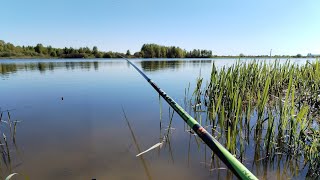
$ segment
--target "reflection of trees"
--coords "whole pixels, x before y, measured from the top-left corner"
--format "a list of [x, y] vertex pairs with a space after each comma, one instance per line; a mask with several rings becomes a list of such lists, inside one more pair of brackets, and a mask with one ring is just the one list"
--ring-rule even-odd
[[192, 67], [197, 68], [195, 67], [199, 67], [203, 64], [211, 64], [212, 62], [212, 60], [190, 60], [186, 61], [187, 63], [192, 65]]
[[1, 64], [0, 62], [0, 74], [4, 74], [13, 73], [17, 71], [17, 67], [16, 64]]
[[[72, 69], [72, 70], [75, 69], [75, 66], [73, 62], [65, 62], [65, 67], [67, 70]], [[57, 63], [56, 66], [57, 68]]]
[[94, 62], [32, 62], [20, 63], [22, 62], [14, 63], [0, 63], [0, 74], [4, 75], [6, 74], [15, 73], [19, 70], [32, 71], [38, 71], [42, 73], [48, 70], [52, 71], [56, 69], [62, 69], [64, 68], [68, 70], [73, 70], [77, 68], [91, 70], [89, 69], [94, 68], [94, 70], [98, 70], [99, 68], [99, 63], [101, 63], [96, 61]]
[[[139, 144], [137, 140], [133, 130], [130, 124], [129, 120], [128, 120], [126, 115], [124, 109], [123, 110], [124, 116], [128, 126], [129, 130], [130, 130], [133, 141], [139, 153], [142, 152]], [[149, 180], [152, 179], [149, 169], [149, 168], [144, 158], [142, 157], [144, 156], [139, 156], [140, 159], [145, 171], [146, 175]]]
[[144, 71], [155, 71], [165, 69], [178, 69], [181, 65], [184, 62], [182, 61], [141, 61], [141, 66]]
[[184, 61], [178, 60], [172, 60], [168, 61], [141, 61], [141, 66], [144, 71], [154, 71], [168, 69], [178, 69], [185, 65], [189, 64], [195, 67], [199, 66], [203, 63], [210, 63], [213, 61], [209, 60], [182, 60]]
[[94, 69], [97, 70], [98, 70], [99, 66], [99, 62], [95, 61], [94, 63], [93, 61]]
[[49, 63], [45, 63], [39, 62], [38, 65], [38, 70], [41, 72], [45, 72], [48, 67], [47, 64]]
[[79, 62], [80, 67], [81, 69], [85, 69], [90, 70], [92, 63], [93, 62]]
[[54, 63], [50, 62], [48, 68], [49, 70], [53, 71], [54, 69]]
[[[118, 66], [122, 65], [123, 61], [108, 61], [104, 62], [94, 61], [83, 61], [77, 62], [73, 61], [57, 62], [59, 61], [54, 62], [28, 62], [6, 63], [0, 63], [0, 74], [4, 75], [11, 73], [15, 73], [20, 70], [29, 71], [38, 71], [42, 73], [48, 70], [52, 71], [56, 69], [62, 69], [64, 68], [68, 70], [81, 69], [92, 70], [90, 69], [98, 70], [101, 63], [107, 63], [107, 66], [111, 67], [114, 65]], [[144, 71], [153, 71], [169, 69], [178, 69], [186, 65], [194, 67], [199, 67], [203, 64], [213, 63], [211, 60], [176, 60], [164, 61], [166, 60], [155, 61], [141, 61], [141, 66]]]

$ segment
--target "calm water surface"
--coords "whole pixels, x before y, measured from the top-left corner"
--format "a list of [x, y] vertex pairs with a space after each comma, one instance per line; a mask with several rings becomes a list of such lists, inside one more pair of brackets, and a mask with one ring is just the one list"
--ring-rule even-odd
[[[230, 172], [226, 170], [223, 164], [210, 167], [211, 152], [198, 140], [185, 130], [185, 126], [181, 118], [174, 114], [173, 119], [170, 145], [149, 152], [140, 158], [135, 155], [139, 153], [137, 146], [143, 151], [156, 144], [167, 130], [163, 128], [160, 132], [160, 108], [158, 95], [146, 81], [125, 60], [62, 60], [0, 60], [0, 106], [2, 110], [13, 109], [11, 113], [12, 119], [22, 121], [17, 125], [16, 146], [11, 147], [12, 171], [26, 174], [32, 179], [149, 179], [220, 179], [233, 178]], [[180, 104], [184, 106], [185, 89], [190, 85], [190, 96], [195, 86], [196, 79], [200, 75], [208, 79], [211, 72], [212, 60], [132, 60], [139, 67], [164, 90]], [[244, 164], [259, 177], [273, 179], [277, 178], [276, 167], [263, 168], [259, 167], [248, 158]], [[162, 119], [164, 128], [169, 125], [169, 106], [162, 100]], [[232, 59], [215, 59], [216, 66], [231, 65], [237, 61]], [[132, 129], [132, 133], [125, 120], [122, 108], [124, 108]], [[302, 63], [306, 60], [294, 60], [295, 63]], [[1, 163], [4, 174], [6, 167]]]

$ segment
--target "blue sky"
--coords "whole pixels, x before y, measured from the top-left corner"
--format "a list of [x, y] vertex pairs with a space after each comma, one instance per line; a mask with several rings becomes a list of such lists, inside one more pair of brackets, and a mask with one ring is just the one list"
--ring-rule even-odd
[[40, 43], [57, 47], [79, 47], [86, 46], [90, 47], [97, 45], [100, 50], [106, 51], [110, 50], [124, 52], [128, 49], [133, 52], [139, 51], [143, 43], [155, 43], [169, 46], [174, 45], [190, 50], [194, 48], [208, 49], [219, 55], [237, 55], [241, 53], [254, 55], [269, 54], [270, 49], [273, 49], [273, 54], [287, 54], [294, 55], [299, 53], [306, 54], [310, 52], [320, 54], [320, 0], [231, 0], [227, 1], [217, 0], [160, 0], [156, 1], [150, 0], [1, 0], [0, 7], [0, 39], [18, 45], [33, 45]]

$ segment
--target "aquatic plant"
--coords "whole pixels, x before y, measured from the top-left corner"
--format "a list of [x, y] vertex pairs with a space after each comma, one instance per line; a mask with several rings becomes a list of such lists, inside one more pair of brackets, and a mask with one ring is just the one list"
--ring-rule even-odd
[[[272, 164], [277, 158], [284, 162], [298, 161], [304, 163], [300, 163], [294, 168], [289, 169], [292, 176], [297, 175], [296, 171], [300, 171], [307, 166], [308, 172], [308, 176], [319, 177], [319, 173], [316, 168], [319, 168], [320, 146], [319, 138], [320, 92], [320, 69], [319, 61], [309, 62], [303, 65], [299, 65], [292, 63], [288, 60], [284, 62], [277, 60], [273, 62], [257, 61], [241, 62], [240, 60], [229, 67], [225, 67], [217, 68], [213, 62], [212, 66], [211, 77], [207, 85], [201, 88], [202, 78], [198, 78], [196, 87], [192, 99], [192, 104], [196, 105], [201, 104], [196, 109], [206, 109], [206, 114], [208, 121], [201, 123], [212, 124], [212, 135], [217, 136], [219, 140], [228, 150], [242, 161], [252, 159], [258, 164], [263, 158], [263, 162]], [[255, 148], [255, 155], [249, 154], [247, 149], [253, 145]]]
[[17, 173], [14, 173], [15, 161], [15, 154], [13, 150], [13, 147], [17, 149], [16, 140], [17, 124], [21, 121], [13, 120], [12, 119], [10, 111], [12, 110], [1, 111], [1, 108], [0, 111], [0, 152], [2, 156], [1, 160], [0, 161], [0, 179], [11, 179], [13, 175], [17, 175]]

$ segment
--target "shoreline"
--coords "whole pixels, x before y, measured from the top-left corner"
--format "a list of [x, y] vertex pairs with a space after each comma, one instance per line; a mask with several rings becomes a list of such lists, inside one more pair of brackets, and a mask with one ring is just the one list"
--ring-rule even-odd
[[[206, 60], [215, 59], [264, 59], [262, 58], [269, 59], [307, 59], [309, 58], [316, 59], [320, 57], [293, 57], [289, 56], [283, 57], [274, 57], [262, 56], [264, 57], [258, 56], [247, 56], [243, 57], [235, 56], [216, 56], [218, 57], [213, 57], [207, 58], [209, 57], [201, 58], [144, 58], [132, 57], [127, 59], [150, 59], [154, 60], [161, 59], [191, 59], [189, 60], [198, 59], [208, 59]], [[51, 60], [51, 59], [55, 60], [62, 59], [60, 60], [73, 59], [84, 59], [82, 60], [89, 59], [98, 59], [96, 60], [103, 59], [107, 60], [110, 59], [114, 60], [117, 59], [124, 59], [122, 58], [97, 58], [93, 57], [89, 58], [62, 58], [44, 57], [0, 57], [0, 61], [3, 60], [25, 60], [36, 59]]]

